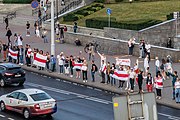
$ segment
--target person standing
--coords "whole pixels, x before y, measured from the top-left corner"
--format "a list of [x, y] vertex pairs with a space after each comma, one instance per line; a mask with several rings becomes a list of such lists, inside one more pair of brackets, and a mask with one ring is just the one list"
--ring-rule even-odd
[[88, 55], [89, 53], [89, 62], [91, 59], [91, 57], [93, 61], [94, 59], [95, 54], [94, 49], [94, 45], [91, 43], [89, 46]]
[[[77, 68], [76, 69], [76, 78], [80, 78], [81, 69]], [[76, 62], [78, 63], [82, 63], [83, 62], [81, 58], [78, 56], [77, 57]]]
[[129, 55], [133, 55], [133, 50], [135, 42], [133, 38], [131, 38], [128, 42], [129, 51]]
[[17, 40], [17, 45], [19, 46], [23, 45], [22, 40], [23, 42], [23, 39], [21, 35], [19, 34], [18, 33]]
[[78, 22], [74, 22], [74, 28], [73, 26], [74, 32], [75, 33], [76, 33], [78, 28], [77, 23]]
[[111, 69], [110, 62], [108, 62], [106, 67], [107, 69], [106, 68], [107, 81], [106, 83], [109, 84], [110, 82], [110, 71]]
[[70, 61], [69, 59], [70, 69], [70, 77], [73, 77], [73, 70], [74, 64], [73, 66], [74, 60], [74, 59], [72, 55], [70, 55]]
[[132, 67], [131, 70], [129, 73], [129, 77], [130, 85], [131, 85], [130, 92], [134, 92], [134, 82], [136, 77], [136, 73], [134, 71]]
[[144, 79], [143, 76], [143, 71], [139, 70], [138, 79], [138, 81], [139, 93], [142, 93], [143, 92], [142, 88], [143, 80]]
[[51, 55], [50, 61], [51, 65], [51, 72], [54, 72], [55, 71], [56, 63], [56, 57], [55, 59], [54, 55]]
[[156, 59], [155, 63], [156, 71], [156, 76], [159, 70], [160, 72], [160, 62], [158, 58], [159, 57], [154, 58]]
[[112, 77], [116, 68], [115, 63], [112, 63], [112, 65], [110, 69], [110, 74], [111, 78], [110, 76], [111, 80], [111, 86], [113, 86], [113, 84], [116, 85], [116, 79]]
[[148, 42], [145, 46], [146, 52], [146, 57], [148, 54], [148, 62], [150, 62], [150, 52], [151, 46]]
[[162, 95], [161, 96], [161, 91], [163, 88], [163, 78], [161, 74], [160, 73], [159, 71], [158, 74], [155, 78], [155, 85], [157, 96], [156, 98], [159, 99], [161, 99]]
[[7, 17], [6, 17], [4, 21], [6, 25], [6, 29], [5, 27], [6, 31], [9, 25], [9, 21]]
[[172, 82], [173, 94], [172, 92], [173, 96], [172, 94], [172, 99], [175, 100], [175, 83], [178, 77], [177, 71], [174, 71], [174, 73], [170, 73], [170, 72], [167, 73], [169, 77], [170, 75], [172, 78]]
[[8, 38], [8, 47], [11, 41], [10, 38], [12, 35], [12, 33], [9, 27], [6, 34], [6, 35]]
[[140, 54], [139, 58], [143, 58], [143, 45], [142, 40], [140, 40], [139, 47], [139, 54]]
[[29, 21], [27, 21], [26, 26], [26, 32], [27, 30], [26, 36], [30, 36], [30, 32], [29, 28], [30, 30], [30, 25]]
[[88, 65], [86, 60], [83, 60], [82, 68], [81, 68], [83, 76], [83, 82], [87, 82], [87, 78], [88, 80], [87, 75]]
[[92, 64], [91, 66], [91, 70], [92, 82], [95, 82], [95, 72], [99, 71], [98, 70], [98, 69], [95, 63], [94, 64], [94, 60], [92, 60], [91, 64]]
[[70, 69], [69, 64], [69, 58], [68, 55], [65, 59], [64, 64], [65, 75], [67, 75], [68, 77], [69, 73], [69, 67]]
[[39, 25], [38, 27], [37, 25], [36, 30], [36, 37], [40, 37]]
[[58, 22], [55, 29], [56, 37], [56, 41], [59, 42], [60, 38], [60, 26]]
[[31, 45], [28, 45], [27, 56], [26, 54], [27, 58], [27, 66], [30, 67], [31, 65], [31, 54], [32, 50], [30, 46]]
[[106, 62], [105, 64], [104, 60], [102, 60], [102, 64], [100, 68], [100, 71], [102, 79], [101, 83], [105, 83], [105, 78], [106, 66]]
[[106, 56], [104, 54], [100, 54], [97, 50], [97, 52], [101, 59], [101, 67], [103, 63], [102, 64], [102, 60], [106, 65]]
[[179, 103], [180, 105], [180, 78], [177, 78], [175, 84], [175, 99], [176, 103]]
[[34, 30], [35, 34], [36, 34], [36, 29], [38, 25], [38, 22], [36, 20], [34, 24], [34, 28], [35, 32]]
[[146, 80], [146, 87], [148, 92], [152, 92], [152, 89], [153, 85], [152, 87], [153, 83], [153, 76], [152, 78], [151, 73], [148, 73]]
[[62, 51], [58, 56], [57, 54], [57, 58], [60, 71], [60, 74], [63, 74], [64, 70], [64, 61], [65, 59]]
[[49, 70], [49, 66], [50, 60], [50, 56], [49, 52], [46, 52], [47, 59], [46, 62], [46, 66], [48, 72]]
[[149, 67], [148, 56], [148, 54], [144, 60], [144, 65], [145, 73], [147, 73]]
[[47, 36], [48, 32], [45, 28], [42, 33], [42, 38], [44, 39], [44, 43], [48, 43], [48, 41]]

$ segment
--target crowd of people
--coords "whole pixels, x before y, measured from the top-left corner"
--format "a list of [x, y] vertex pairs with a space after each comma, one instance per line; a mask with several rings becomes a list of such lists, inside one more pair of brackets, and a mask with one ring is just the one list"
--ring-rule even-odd
[[[101, 83], [104, 84], [109, 84], [113, 86], [118, 86], [122, 90], [125, 84], [125, 90], [129, 92], [134, 92], [134, 87], [138, 85], [139, 93], [143, 93], [143, 83], [146, 84], [146, 88], [148, 92], [152, 92], [154, 87], [156, 91], [157, 97], [157, 99], [161, 99], [162, 95], [162, 91], [164, 83], [164, 81], [171, 77], [172, 77], [172, 91], [173, 89], [172, 98], [177, 100], [176, 101], [178, 104], [180, 100], [180, 80], [179, 80], [177, 71], [173, 71], [172, 66], [172, 65], [169, 61], [164, 59], [162, 59], [161, 63], [157, 56], [154, 64], [155, 64], [156, 68], [155, 66], [156, 75], [152, 77], [152, 73], [149, 70], [149, 64], [148, 55], [147, 53], [144, 59], [144, 69], [140, 69], [138, 63], [138, 59], [137, 61], [132, 68], [128, 65], [123, 65], [115, 63], [110, 63], [110, 61], [107, 61], [106, 57], [104, 54], [100, 54], [97, 50], [97, 53], [101, 59], [101, 63], [99, 67], [95, 64], [94, 57], [89, 57], [87, 61], [85, 57], [80, 57], [81, 55], [81, 51], [79, 56], [67, 55], [65, 55], [62, 51], [59, 55], [55, 56], [49, 54], [49, 52], [44, 52], [44, 51], [37, 48], [32, 49], [30, 45], [26, 44], [25, 48], [24, 49], [22, 45], [15, 46], [10, 48], [14, 51], [18, 51], [18, 54], [17, 59], [13, 59], [8, 53], [8, 51], [9, 47], [7, 45], [3, 44], [3, 55], [4, 61], [8, 60], [8, 62], [12, 62], [21, 65], [26, 64], [29, 68], [30, 66], [36, 68], [40, 70], [46, 70], [50, 72], [54, 72], [58, 70], [59, 70], [58, 74], [64, 74], [67, 76], [71, 77], [75, 76], [75, 78], [80, 79], [82, 78], [83, 82], [87, 82], [90, 78], [92, 82], [96, 82], [97, 75], [100, 75], [102, 80]], [[47, 56], [46, 62], [46, 66], [44, 67], [38, 66], [34, 64], [33, 63], [35, 55], [38, 53], [44, 56]], [[121, 71], [125, 71], [128, 75], [128, 79], [126, 80], [120, 78], [116, 78], [112, 76], [117, 73], [116, 71], [120, 72]], [[88, 78], [88, 71], [91, 76], [92, 77]]]

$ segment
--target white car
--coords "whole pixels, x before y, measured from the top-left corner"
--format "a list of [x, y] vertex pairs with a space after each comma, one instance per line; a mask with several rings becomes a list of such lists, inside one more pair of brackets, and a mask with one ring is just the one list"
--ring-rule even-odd
[[25, 119], [28, 119], [33, 116], [44, 115], [50, 115], [56, 112], [57, 110], [57, 105], [56, 100], [55, 100], [45, 92], [41, 90], [37, 89], [20, 89], [22, 90], [17, 90], [5, 95], [2, 95], [0, 98], [0, 110], [2, 111], [9, 110], [17, 112], [23, 115]]

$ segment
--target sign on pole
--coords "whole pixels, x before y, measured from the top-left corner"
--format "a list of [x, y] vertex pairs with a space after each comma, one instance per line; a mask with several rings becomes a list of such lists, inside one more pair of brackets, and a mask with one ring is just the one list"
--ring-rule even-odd
[[109, 22], [108, 26], [110, 27], [110, 16], [112, 12], [113, 11], [109, 8], [108, 7], [106, 11], [109, 17], [108, 24]]
[[179, 16], [179, 12], [173, 12], [174, 19], [177, 19]]
[[31, 7], [33, 8], [37, 8], [39, 5], [38, 1], [36, 0], [35, 0], [31, 2]]

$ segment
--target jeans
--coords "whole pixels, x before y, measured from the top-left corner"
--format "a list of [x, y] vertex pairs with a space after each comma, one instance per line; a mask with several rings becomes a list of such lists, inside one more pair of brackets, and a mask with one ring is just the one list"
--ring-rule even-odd
[[172, 92], [173, 96], [172, 96], [174, 100], [175, 96], [175, 89], [173, 85], [173, 94]]
[[55, 64], [51, 64], [51, 71], [54, 72], [55, 70], [55, 65], [57, 64], [53, 63]]
[[175, 91], [175, 96], [176, 94], [175, 98], [175, 101], [179, 103], [180, 103], [180, 88], [176, 88]]
[[44, 43], [48, 43], [48, 41], [47, 36], [44, 36]]
[[46, 67], [48, 71], [49, 69], [49, 63], [51, 62], [46, 62]]
[[59, 65], [60, 69], [60, 73], [63, 73], [64, 72], [64, 68], [63, 65]]
[[112, 77], [111, 78], [111, 85], [114, 85], [112, 84], [116, 85], [116, 79]]
[[95, 72], [91, 71], [92, 80], [94, 83], [95, 79]]
[[135, 79], [131, 78], [130, 79], [131, 90], [134, 90], [134, 80]]
[[156, 67], [156, 76], [159, 70], [157, 66]]
[[24, 63], [23, 60], [23, 55], [19, 55], [20, 63], [24, 64], [22, 63]]

